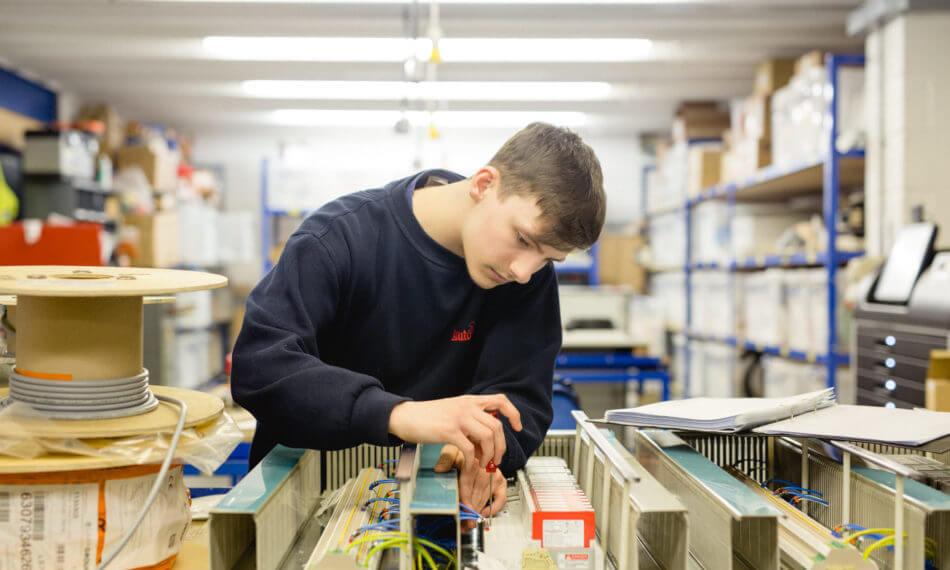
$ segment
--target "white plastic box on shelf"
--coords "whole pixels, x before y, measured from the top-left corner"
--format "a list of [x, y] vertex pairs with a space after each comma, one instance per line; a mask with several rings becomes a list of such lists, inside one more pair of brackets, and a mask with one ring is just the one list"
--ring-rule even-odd
[[658, 166], [656, 178], [656, 184], [649, 185], [647, 191], [647, 212], [651, 213], [681, 206], [685, 203], [687, 195], [686, 191], [688, 162], [688, 146], [684, 143], [675, 143], [670, 148], [663, 160]]
[[705, 391], [703, 395], [709, 397], [733, 397], [735, 393], [735, 381], [736, 359], [735, 349], [730, 345], [718, 343], [706, 343], [704, 348], [703, 373]]
[[[763, 397], [783, 397], [820, 390], [827, 387], [826, 374], [826, 367], [818, 364], [799, 362], [776, 356], [764, 355], [761, 360], [763, 372]], [[835, 376], [840, 380], [846, 375], [847, 368], [839, 368]]]
[[685, 334], [674, 334], [672, 338], [671, 378], [674, 383], [680, 386], [685, 386], [686, 366], [687, 366], [686, 351], [687, 338]]
[[787, 308], [787, 341], [789, 349], [807, 352], [815, 352], [817, 347], [813, 333], [813, 322], [815, 318], [812, 305], [812, 291], [810, 270], [789, 270], [784, 273]]
[[259, 233], [256, 230], [253, 213], [249, 212], [222, 212], [218, 215], [217, 234], [218, 256], [220, 264], [228, 264], [249, 263], [253, 261], [256, 250]]
[[685, 217], [682, 212], [672, 212], [660, 215], [651, 218], [648, 227], [648, 238], [654, 266], [663, 267], [682, 267], [685, 263], [686, 237]]
[[702, 341], [691, 340], [688, 345], [688, 359], [689, 383], [687, 390], [686, 397], [701, 397], [706, 395], [706, 387], [705, 376], [706, 368], [705, 363], [706, 351], [706, 347], [709, 343]]
[[703, 262], [728, 263], [730, 259], [729, 230], [729, 219], [728, 204], [722, 201], [711, 201], [701, 203], [693, 209], [692, 218], [692, 257], [694, 261]]
[[736, 211], [732, 221], [731, 229], [732, 247], [731, 253], [735, 259], [740, 260], [749, 256], [770, 254], [777, 253], [777, 242], [784, 232], [798, 223], [808, 221], [813, 214], [812, 210], [791, 210], [787, 204], [762, 204], [758, 205], [742, 204], [736, 206]]
[[[832, 120], [829, 104], [833, 94], [826, 67], [812, 67], [804, 70], [792, 78], [788, 84], [773, 94], [771, 115], [772, 125], [772, 164], [782, 168], [788, 167], [799, 161], [815, 161], [826, 156]], [[838, 83], [839, 135], [838, 150], [843, 152], [855, 148], [863, 148], [866, 137], [864, 102], [864, 67], [843, 67], [839, 69]]]
[[192, 389], [199, 387], [210, 379], [212, 375], [211, 361], [212, 341], [212, 332], [205, 330], [180, 332], [175, 335], [175, 374], [170, 380], [170, 385], [183, 388]]
[[213, 322], [213, 294], [211, 290], [184, 292], [177, 295], [173, 310], [175, 317], [174, 324], [177, 329], [202, 329], [211, 326]]
[[[809, 312], [812, 318], [810, 335], [814, 344], [813, 350], [818, 354], [825, 353], [828, 341], [828, 297], [827, 272], [823, 269], [809, 270], [807, 278], [810, 290], [809, 301], [811, 305]], [[836, 314], [837, 332], [836, 343], [838, 352], [846, 352], [850, 344], [852, 324], [852, 313], [843, 304], [843, 297], [846, 284], [846, 276], [843, 270], [838, 270], [836, 274]]]
[[179, 206], [180, 236], [180, 256], [183, 265], [190, 266], [205, 267], [218, 265], [220, 261], [218, 242], [218, 220], [219, 212], [212, 207], [202, 203], [184, 203]]
[[[787, 334], [788, 348], [816, 355], [826, 354], [828, 338], [827, 273], [825, 269], [804, 269], [802, 270], [788, 270], [785, 275], [787, 306]], [[843, 351], [850, 343], [851, 313], [843, 307], [841, 302], [845, 280], [844, 273], [840, 271], [836, 273], [837, 344], [839, 352]]]
[[662, 306], [663, 313], [666, 326], [676, 330], [681, 330], [685, 328], [685, 309], [686, 303], [685, 272], [667, 272], [653, 275], [650, 282], [650, 294], [659, 300]]
[[693, 332], [723, 338], [735, 335], [735, 310], [733, 302], [733, 290], [731, 274], [721, 271], [697, 271], [693, 273], [691, 290], [692, 322]]
[[764, 271], [748, 273], [742, 276], [743, 300], [743, 308], [746, 340], [762, 345], [783, 346], [786, 340], [786, 307], [784, 273], [783, 269], [768, 269]]
[[648, 295], [632, 295], [627, 306], [628, 316], [627, 321], [629, 331], [635, 342], [646, 345], [648, 354], [665, 354], [665, 332], [666, 318], [665, 309], [662, 298]]

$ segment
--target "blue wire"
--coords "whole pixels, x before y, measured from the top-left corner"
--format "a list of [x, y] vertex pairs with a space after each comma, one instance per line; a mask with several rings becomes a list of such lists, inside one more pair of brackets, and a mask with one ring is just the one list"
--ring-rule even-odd
[[477, 516], [480, 516], [479, 513], [470, 507], [462, 503], [459, 503], [460, 510], [463, 510], [468, 512]]
[[378, 497], [369, 500], [364, 504], [363, 509], [367, 508], [371, 504], [375, 502], [387, 502], [399, 505], [399, 500], [397, 499], [382, 497]]
[[781, 483], [788, 487], [805, 491], [816, 494], [822, 497], [822, 493], [814, 490], [805, 488], [794, 484], [788, 481], [780, 479], [771, 479], [762, 484], [762, 488], [766, 488], [769, 484], [774, 482]]
[[395, 484], [399, 482], [396, 479], [388, 478], [385, 479], [380, 479], [375, 481], [369, 485], [368, 489], [373, 490], [377, 486], [381, 484], [385, 484], [390, 483]]
[[781, 493], [784, 495], [786, 494], [796, 496], [802, 499], [808, 500], [822, 504], [825, 506], [829, 506], [828, 502], [822, 499], [803, 493], [790, 489], [786, 489]]
[[394, 528], [398, 528], [399, 524], [399, 521], [385, 521], [363, 526], [356, 530], [356, 534], [364, 532], [368, 530], [388, 530]]

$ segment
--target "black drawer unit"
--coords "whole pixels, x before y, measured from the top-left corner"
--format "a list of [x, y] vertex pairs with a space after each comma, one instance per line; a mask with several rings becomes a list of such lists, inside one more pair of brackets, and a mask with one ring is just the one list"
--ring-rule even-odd
[[[859, 369], [858, 376], [858, 390], [889, 400], [902, 401], [914, 406], [924, 406], [925, 400], [925, 382], [918, 382], [884, 373]], [[859, 397], [858, 404], [864, 404], [869, 402], [862, 402]]]
[[859, 405], [872, 405], [911, 409], [921, 405], [879, 395], [875, 392], [866, 391], [859, 388], [857, 391], [857, 400]]
[[858, 351], [883, 356], [900, 355], [907, 356], [925, 361], [929, 360], [930, 351], [936, 349], [945, 349], [947, 345], [947, 337], [903, 332], [898, 332], [891, 328], [871, 329], [861, 328], [857, 336]]
[[877, 354], [858, 349], [857, 368], [865, 371], [886, 374], [914, 381], [923, 383], [926, 378], [928, 361], [901, 355], [889, 355]]

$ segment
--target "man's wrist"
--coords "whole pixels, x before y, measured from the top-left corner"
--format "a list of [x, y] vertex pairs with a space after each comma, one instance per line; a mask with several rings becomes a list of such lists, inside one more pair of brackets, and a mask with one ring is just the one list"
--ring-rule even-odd
[[401, 433], [403, 432], [401, 424], [402, 416], [406, 409], [407, 405], [412, 402], [408, 400], [397, 403], [391, 410], [388, 425], [388, 433], [396, 436], [402, 438]]

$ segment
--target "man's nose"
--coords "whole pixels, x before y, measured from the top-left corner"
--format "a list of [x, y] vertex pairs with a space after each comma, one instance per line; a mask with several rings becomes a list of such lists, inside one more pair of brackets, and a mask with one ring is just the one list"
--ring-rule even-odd
[[535, 260], [527, 257], [519, 257], [512, 262], [509, 268], [509, 271], [514, 279], [519, 283], [524, 284], [528, 283], [535, 270], [539, 268]]

